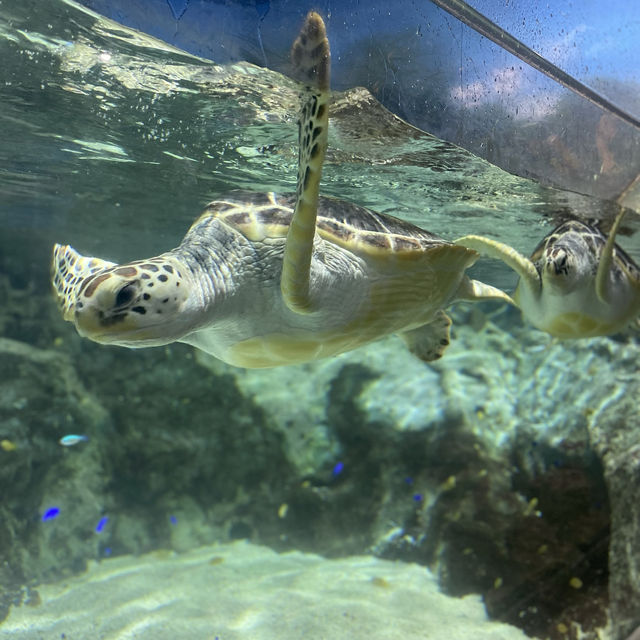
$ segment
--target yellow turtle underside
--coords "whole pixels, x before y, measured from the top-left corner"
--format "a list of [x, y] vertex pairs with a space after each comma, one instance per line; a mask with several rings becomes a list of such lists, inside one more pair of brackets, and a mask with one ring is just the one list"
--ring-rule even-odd
[[621, 323], [617, 317], [614, 321], [607, 321], [595, 318], [585, 313], [573, 311], [553, 316], [546, 325], [536, 327], [558, 338], [572, 339], [611, 335], [624, 328], [627, 323], [626, 321]]

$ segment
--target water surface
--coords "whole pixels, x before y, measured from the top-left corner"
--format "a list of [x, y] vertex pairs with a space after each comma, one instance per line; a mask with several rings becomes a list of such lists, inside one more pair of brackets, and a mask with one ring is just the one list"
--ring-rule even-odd
[[[29, 256], [34, 270], [45, 271], [47, 245], [55, 241], [71, 243], [82, 252], [120, 261], [157, 253], [177, 245], [187, 227], [208, 201], [235, 187], [286, 192], [294, 189], [297, 157], [296, 142], [297, 87], [282, 75], [245, 63], [223, 66], [185, 54], [161, 42], [118, 25], [64, 0], [46, 0], [36, 3], [4, 3], [0, 20], [0, 91], [3, 143], [0, 147], [0, 223], [10, 244], [6, 256]], [[409, 220], [450, 240], [467, 233], [491, 234], [527, 253], [558, 220], [570, 215], [590, 219], [611, 218], [612, 206], [574, 193], [551, 189], [511, 175], [466, 152], [403, 123], [381, 107], [366, 91], [356, 89], [336, 94], [322, 191]], [[509, 287], [515, 277], [498, 263], [483, 262], [475, 272], [494, 285]], [[632, 256], [640, 257], [638, 236], [620, 239]], [[636, 220], [628, 220], [624, 233], [638, 229]]]

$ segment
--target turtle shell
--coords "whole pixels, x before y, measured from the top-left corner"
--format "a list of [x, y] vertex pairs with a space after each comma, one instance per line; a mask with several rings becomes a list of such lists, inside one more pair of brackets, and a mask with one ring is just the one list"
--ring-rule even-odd
[[[318, 206], [317, 231], [321, 237], [349, 250], [374, 257], [392, 254], [399, 255], [422, 254], [432, 249], [447, 247], [454, 251], [462, 249], [432, 233], [392, 216], [376, 213], [353, 203], [328, 197], [320, 197]], [[259, 241], [268, 238], [283, 238], [287, 235], [295, 204], [295, 195], [278, 196], [273, 193], [257, 193], [246, 191], [233, 191], [225, 198], [211, 202], [193, 226], [192, 230], [212, 219], [221, 220], [239, 231], [251, 240]]]

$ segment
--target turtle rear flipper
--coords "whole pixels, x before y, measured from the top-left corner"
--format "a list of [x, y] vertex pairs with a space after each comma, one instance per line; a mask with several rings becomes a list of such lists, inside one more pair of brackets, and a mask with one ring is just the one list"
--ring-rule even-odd
[[451, 320], [447, 314], [440, 309], [435, 315], [433, 321], [428, 324], [419, 327], [399, 334], [406, 344], [409, 351], [417, 357], [425, 362], [430, 362], [440, 358], [443, 354], [450, 342], [450, 332]]
[[294, 71], [294, 77], [305, 84], [305, 89], [301, 97], [301, 107], [299, 117], [299, 154], [297, 188], [295, 209], [286, 240], [281, 281], [281, 291], [286, 305], [295, 312], [306, 313], [313, 311], [309, 287], [310, 269], [316, 225], [320, 179], [328, 141], [328, 120], [330, 72], [330, 52], [324, 22], [316, 12], [310, 12], [292, 48], [291, 55]]
[[65, 320], [72, 321], [78, 292], [85, 278], [101, 270], [115, 266], [115, 264], [98, 258], [82, 256], [69, 245], [55, 244], [53, 249], [52, 270], [52, 283], [57, 300]]
[[454, 299], [459, 300], [474, 301], [489, 300], [504, 301], [514, 306], [518, 306], [514, 300], [510, 296], [500, 289], [476, 280], [471, 279], [465, 276], [462, 280]]

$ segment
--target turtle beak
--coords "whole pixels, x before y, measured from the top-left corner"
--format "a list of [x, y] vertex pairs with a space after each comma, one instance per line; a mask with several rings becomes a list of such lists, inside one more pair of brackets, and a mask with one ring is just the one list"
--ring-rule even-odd
[[567, 253], [563, 248], [559, 247], [553, 249], [550, 256], [547, 261], [546, 266], [547, 270], [551, 271], [555, 276], [568, 275], [569, 270]]
[[82, 306], [81, 302], [76, 307], [73, 320], [78, 333], [83, 337], [99, 342], [103, 342], [106, 340], [101, 340], [101, 335], [108, 335], [110, 328], [123, 323], [127, 315], [126, 313], [114, 314], [107, 315], [98, 309], [91, 307]]

